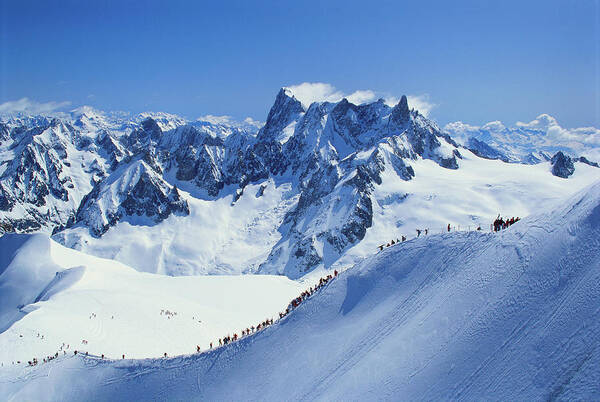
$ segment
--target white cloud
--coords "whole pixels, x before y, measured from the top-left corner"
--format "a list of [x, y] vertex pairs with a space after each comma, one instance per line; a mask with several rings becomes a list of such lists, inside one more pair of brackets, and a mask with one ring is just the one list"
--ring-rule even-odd
[[222, 115], [220, 116], [208, 114], [200, 117], [196, 120], [202, 121], [206, 121], [212, 124], [219, 124], [231, 126], [235, 127], [250, 128], [252, 127], [257, 128], [261, 128], [265, 123], [254, 119], [250, 117], [246, 117], [242, 122], [235, 120], [232, 116], [226, 115]]
[[523, 122], [517, 122], [516, 126], [527, 129], [537, 129], [545, 131], [549, 142], [555, 142], [566, 143], [575, 149], [581, 148], [583, 146], [600, 146], [600, 129], [592, 127], [585, 127], [568, 129], [561, 127], [555, 118], [547, 114], [541, 114], [533, 120], [527, 123]]
[[[385, 103], [390, 106], [394, 106], [399, 102], [399, 98], [394, 96], [385, 95], [372, 90], [358, 90], [351, 93], [347, 94], [339, 90], [332, 85], [327, 83], [313, 83], [305, 82], [300, 84], [286, 87], [302, 104], [306, 110], [313, 102], [338, 102], [345, 97], [350, 102], [356, 104], [360, 104], [377, 101], [380, 98], [384, 98]], [[426, 116], [436, 105], [429, 101], [429, 95], [407, 95], [409, 107], [417, 109], [420, 113]]]
[[287, 87], [286, 88], [291, 91], [295, 98], [301, 102], [304, 108], [308, 108], [313, 102], [337, 102], [344, 98], [344, 94], [328, 83], [311, 83], [305, 82], [300, 84]]
[[374, 91], [370, 90], [358, 90], [350, 94], [345, 96], [350, 103], [356, 104], [360, 104], [374, 101], [378, 99]]
[[432, 109], [434, 109], [437, 105], [431, 102], [427, 93], [423, 95], [416, 95], [418, 96], [411, 95], [407, 95], [407, 99], [409, 107], [418, 110], [423, 116], [428, 116]]
[[7, 114], [14, 114], [18, 113], [29, 114], [43, 114], [52, 112], [58, 109], [65, 108], [72, 103], [68, 101], [58, 102], [53, 101], [44, 103], [37, 102], [25, 97], [18, 100], [5, 102], [0, 105], [0, 113]]
[[254, 119], [250, 117], [246, 117], [243, 121], [246, 125], [258, 128], [261, 128], [265, 123]]
[[208, 115], [200, 116], [197, 120], [205, 121], [214, 124], [219, 124], [230, 125], [234, 122], [231, 116], [227, 115], [223, 115], [219, 116], [215, 115], [207, 114]]

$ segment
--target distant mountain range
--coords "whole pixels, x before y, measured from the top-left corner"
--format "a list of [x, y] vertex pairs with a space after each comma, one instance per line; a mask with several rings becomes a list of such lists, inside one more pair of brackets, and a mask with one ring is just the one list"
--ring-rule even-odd
[[[164, 247], [164, 237], [153, 241], [165, 263], [163, 269], [168, 274], [215, 273], [238, 271], [280, 273], [295, 279], [320, 266], [329, 267], [362, 241], [384, 210], [395, 210], [389, 224], [392, 234], [406, 226], [403, 203], [417, 192], [413, 178], [445, 175], [471, 160], [502, 170], [500, 165], [490, 165], [489, 159], [521, 164], [547, 163], [546, 174], [568, 179], [581, 166], [600, 177], [598, 165], [581, 155], [596, 155], [598, 131], [577, 132], [584, 138], [590, 137], [590, 142], [558, 142], [557, 122], [546, 114], [538, 117], [536, 125], [507, 128], [497, 121], [478, 128], [454, 122], [443, 129], [410, 107], [405, 96], [392, 108], [382, 100], [357, 106], [344, 99], [336, 103], [316, 102], [305, 108], [289, 89], [281, 88], [262, 128], [254, 122], [189, 121], [167, 113], [146, 113], [134, 116], [101, 112], [86, 106], [58, 116], [13, 116], [0, 120], [0, 224], [3, 232], [53, 231], [56, 240], [72, 247], [86, 250], [121, 223], [136, 227], [153, 227], [174, 216], [194, 221], [194, 225], [206, 225], [208, 217], [196, 217], [195, 211], [208, 211], [225, 200], [236, 216], [252, 216], [246, 227], [250, 237], [261, 223], [268, 238], [258, 254], [249, 253], [237, 266], [214, 253], [205, 259], [191, 252], [190, 260], [174, 262], [172, 253]], [[115, 258], [126, 258], [119, 240], [119, 249], [98, 251], [102, 247], [86, 251]], [[235, 207], [244, 198], [263, 205], [265, 213], [257, 216], [254, 207]], [[450, 218], [431, 212], [432, 224], [440, 225]], [[488, 218], [489, 211], [469, 218], [474, 222]], [[216, 223], [226, 226], [232, 214]], [[267, 192], [277, 196], [260, 200]], [[435, 197], [436, 189], [428, 191], [428, 197]], [[230, 244], [236, 233], [221, 245]]]

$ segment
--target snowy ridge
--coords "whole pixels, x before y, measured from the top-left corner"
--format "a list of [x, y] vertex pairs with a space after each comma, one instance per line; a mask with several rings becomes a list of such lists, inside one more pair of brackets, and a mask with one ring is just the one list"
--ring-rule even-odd
[[0, 380], [7, 398], [34, 399], [41, 395], [52, 400], [97, 399], [240, 399], [249, 400], [312, 399], [470, 399], [514, 400], [519, 399], [597, 399], [600, 395], [600, 354], [596, 346], [600, 338], [600, 324], [597, 318], [600, 301], [600, 182], [547, 211], [524, 219], [498, 234], [471, 232], [429, 236], [390, 247], [341, 274], [323, 292], [301, 304], [291, 315], [259, 334], [203, 355], [160, 359], [112, 361], [68, 357], [19, 373], [11, 368]]

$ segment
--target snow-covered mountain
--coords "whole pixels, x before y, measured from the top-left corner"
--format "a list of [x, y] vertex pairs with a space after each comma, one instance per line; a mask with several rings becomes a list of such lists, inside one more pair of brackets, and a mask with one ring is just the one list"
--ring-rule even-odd
[[459, 121], [447, 124], [444, 128], [456, 141], [483, 157], [513, 162], [534, 164], [543, 161], [547, 161], [560, 150], [572, 158], [580, 158], [583, 163], [591, 161], [595, 163], [600, 162], [600, 129], [592, 127], [584, 127], [571, 129], [563, 128], [554, 117], [547, 114], [542, 114], [529, 123], [518, 122], [512, 127], [508, 127], [499, 121], [488, 122], [482, 126], [473, 126]]
[[4, 231], [53, 231], [54, 239], [67, 246], [99, 256], [118, 260], [143, 271], [180, 274], [259, 272], [298, 278], [311, 271], [351, 265], [384, 242], [414, 233], [417, 228], [486, 226], [499, 213], [524, 216], [540, 204], [574, 192], [600, 177], [600, 169], [585, 161], [561, 153], [538, 165], [510, 164], [496, 161], [494, 148], [481, 142], [477, 147], [462, 147], [432, 121], [410, 108], [404, 95], [394, 107], [381, 100], [356, 106], [347, 100], [303, 105], [289, 88], [281, 88], [262, 128], [249, 124], [227, 124], [220, 120], [189, 122], [177, 116], [161, 113], [144, 114], [133, 117], [107, 113], [84, 107], [59, 117], [19, 117], [0, 122], [0, 223]]
[[[156, 359], [122, 360], [116, 345], [111, 345], [119, 357], [106, 359], [69, 354], [35, 367], [6, 363], [0, 373], [0, 394], [7, 400], [181, 400], [443, 400], [597, 400], [600, 396], [600, 319], [600, 181], [565, 201], [532, 215], [498, 233], [476, 231], [455, 232], [424, 236], [385, 249], [347, 270], [302, 303], [286, 317], [262, 331], [210, 352]], [[19, 322], [36, 322], [37, 327], [20, 326], [20, 332], [4, 332], [0, 337], [11, 352], [37, 332], [61, 326], [45, 324], [39, 311], [45, 308], [56, 322], [78, 323], [70, 328], [85, 329], [80, 336], [96, 340], [108, 330], [119, 329], [120, 312], [127, 313], [127, 306], [110, 305], [118, 311], [113, 321], [103, 303], [87, 294], [100, 295], [99, 286], [115, 300], [130, 293], [127, 283], [131, 283], [136, 296], [139, 288], [133, 281], [144, 275], [122, 267], [109, 268], [120, 280], [109, 283], [64, 270], [74, 264], [89, 277], [98, 259], [78, 257], [79, 253], [61, 247], [39, 237], [26, 242], [15, 237], [12, 245], [4, 243], [5, 255], [16, 255], [0, 261], [0, 267], [9, 266], [0, 279], [13, 278], [17, 267], [27, 274], [41, 270], [32, 253], [38, 241], [50, 249], [55, 261], [64, 261], [48, 291], [54, 295], [46, 302], [43, 290], [39, 301], [25, 307], [29, 314]], [[154, 297], [134, 299], [140, 312], [156, 312]], [[104, 309], [90, 319], [75, 301], [78, 297], [90, 306]], [[164, 300], [171, 301], [174, 293], [171, 287]], [[169, 338], [154, 338], [167, 347]], [[136, 323], [153, 320], [135, 317]]]

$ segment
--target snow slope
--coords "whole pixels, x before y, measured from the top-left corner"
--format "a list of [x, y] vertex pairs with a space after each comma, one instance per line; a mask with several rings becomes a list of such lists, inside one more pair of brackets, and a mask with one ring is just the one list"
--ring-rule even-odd
[[299, 294], [303, 286], [284, 277], [264, 276], [223, 276], [172, 277], [141, 273], [119, 262], [92, 257], [60, 245], [44, 235], [7, 235], [0, 237], [0, 361], [5, 367], [15, 361], [27, 361], [35, 357], [41, 359], [58, 351], [82, 350], [111, 357], [121, 356], [124, 352], [128, 357], [157, 357], [166, 352], [171, 355], [195, 352], [197, 344], [206, 350], [210, 342], [275, 315], [286, 307], [290, 300]]
[[101, 361], [92, 358], [68, 357], [32, 369], [12, 368], [2, 371], [0, 389], [7, 399], [100, 400], [316, 400], [465, 400], [600, 399], [600, 182], [549, 211], [532, 215], [500, 233], [456, 232], [422, 237], [384, 250], [350, 269], [276, 325], [233, 345], [200, 355], [164, 359]]

